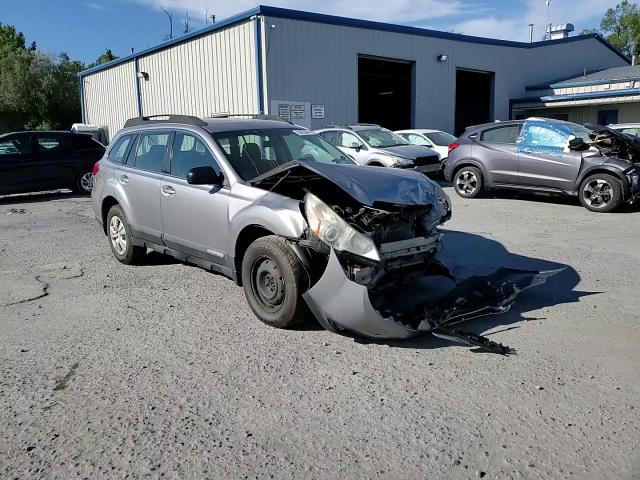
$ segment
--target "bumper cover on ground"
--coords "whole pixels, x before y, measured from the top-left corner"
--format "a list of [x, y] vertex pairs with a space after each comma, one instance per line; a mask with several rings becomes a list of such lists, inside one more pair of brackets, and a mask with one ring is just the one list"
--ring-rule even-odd
[[[548, 277], [561, 271], [528, 271], [500, 268], [490, 275], [470, 277], [458, 283], [444, 276], [428, 276], [408, 279], [395, 293], [387, 291], [383, 294], [352, 281], [346, 275], [335, 252], [332, 249], [325, 272], [316, 284], [302, 296], [321, 325], [331, 331], [347, 330], [360, 336], [375, 339], [405, 339], [421, 333], [437, 331], [441, 327], [453, 325], [482, 316], [506, 312], [510, 309], [519, 293], [531, 287], [544, 283]], [[435, 284], [450, 282], [450, 287], [445, 290], [428, 287]], [[382, 303], [376, 298], [373, 304], [370, 295], [380, 295], [386, 297]]]

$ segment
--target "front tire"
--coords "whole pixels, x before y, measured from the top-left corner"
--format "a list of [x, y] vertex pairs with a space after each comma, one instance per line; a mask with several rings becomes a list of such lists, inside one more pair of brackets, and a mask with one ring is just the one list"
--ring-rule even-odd
[[290, 328], [302, 322], [308, 311], [302, 295], [308, 285], [308, 276], [300, 260], [284, 239], [278, 236], [272, 235], [257, 239], [248, 248], [244, 255], [242, 263], [242, 282], [247, 302], [254, 313], [262, 322], [277, 328]]
[[604, 213], [611, 212], [619, 208], [623, 202], [621, 181], [612, 175], [598, 173], [588, 177], [582, 182], [579, 192], [579, 200], [584, 207], [593, 212]]
[[117, 260], [124, 264], [133, 265], [141, 263], [145, 255], [146, 251], [145, 247], [134, 246], [131, 230], [123, 210], [119, 205], [114, 205], [109, 211], [107, 217], [107, 233], [111, 249]]
[[458, 195], [464, 198], [475, 198], [480, 194], [483, 188], [483, 179], [482, 174], [478, 168], [469, 166], [464, 166], [458, 170], [455, 174], [452, 182], [454, 189]]

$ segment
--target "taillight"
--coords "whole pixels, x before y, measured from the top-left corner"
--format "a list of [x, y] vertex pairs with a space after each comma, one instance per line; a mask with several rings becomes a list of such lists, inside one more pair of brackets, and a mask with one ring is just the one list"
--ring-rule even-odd
[[448, 151], [449, 153], [456, 149], [460, 145], [457, 143], [451, 143], [448, 147]]
[[92, 173], [94, 177], [96, 177], [98, 173], [100, 168], [99, 163], [100, 162], [96, 162], [93, 167]]

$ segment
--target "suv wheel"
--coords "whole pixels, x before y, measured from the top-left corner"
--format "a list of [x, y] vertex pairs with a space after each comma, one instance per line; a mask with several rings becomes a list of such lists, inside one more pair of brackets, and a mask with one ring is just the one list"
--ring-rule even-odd
[[242, 264], [242, 282], [246, 298], [254, 314], [264, 323], [279, 328], [289, 328], [301, 322], [307, 314], [307, 308], [301, 295], [308, 285], [308, 277], [303, 265], [294, 252], [284, 239], [278, 236], [273, 235], [259, 238], [250, 245], [245, 253]]
[[146, 252], [146, 248], [133, 245], [131, 230], [123, 210], [119, 205], [114, 205], [109, 211], [107, 217], [107, 233], [111, 249], [115, 257], [122, 263], [129, 265], [140, 263]]
[[80, 173], [77, 178], [74, 186], [74, 190], [78, 193], [87, 195], [91, 194], [93, 187], [93, 175], [92, 170], [87, 170]]
[[457, 194], [465, 198], [474, 198], [482, 191], [483, 185], [482, 175], [479, 169], [475, 167], [466, 167], [466, 166], [457, 171], [453, 179], [453, 185]]
[[622, 194], [621, 183], [618, 179], [611, 175], [605, 174], [594, 174], [585, 179], [580, 186], [579, 197], [581, 204], [590, 211], [606, 213], [617, 209], [622, 203]]

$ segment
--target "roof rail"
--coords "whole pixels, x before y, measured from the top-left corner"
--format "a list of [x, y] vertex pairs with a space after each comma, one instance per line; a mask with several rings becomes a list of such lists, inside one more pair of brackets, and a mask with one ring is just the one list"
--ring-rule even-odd
[[367, 126], [383, 128], [378, 124], [370, 123], [358, 123], [354, 125], [357, 126]]
[[126, 121], [124, 128], [139, 126], [150, 125], [158, 123], [170, 123], [183, 124], [201, 127], [208, 125], [203, 120], [195, 116], [181, 115], [161, 114], [163, 115], [157, 115], [132, 118]]
[[270, 120], [284, 122], [289, 124], [293, 123], [280, 117], [274, 115], [256, 114], [247, 113], [249, 114], [237, 113], [219, 112], [217, 113], [213, 113], [209, 116], [212, 118], [240, 118], [244, 117], [252, 119], [261, 120]]

